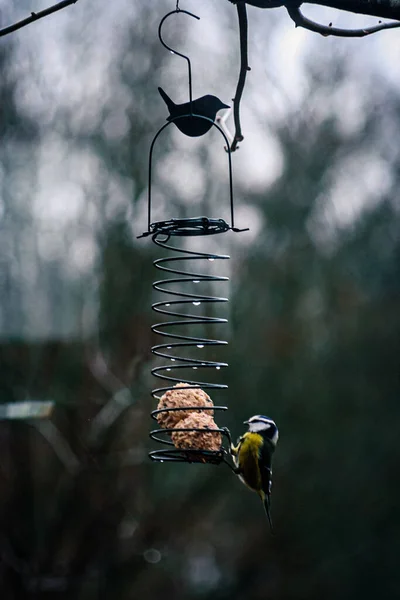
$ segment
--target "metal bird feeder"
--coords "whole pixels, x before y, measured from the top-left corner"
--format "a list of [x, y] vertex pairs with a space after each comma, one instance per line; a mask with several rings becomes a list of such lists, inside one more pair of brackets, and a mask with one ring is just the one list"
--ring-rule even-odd
[[[163, 299], [152, 304], [152, 310], [168, 319], [152, 325], [153, 332], [165, 339], [151, 350], [155, 356], [165, 359], [166, 363], [152, 368], [152, 374], [165, 382], [164, 386], [153, 389], [151, 394], [158, 402], [158, 408], [150, 413], [160, 426], [149, 433], [151, 438], [167, 447], [149, 452], [149, 456], [154, 461], [195, 462], [217, 464], [224, 462], [231, 466], [227, 458], [229, 454], [230, 434], [228, 429], [218, 427], [212, 419], [213, 413], [227, 410], [226, 406], [214, 406], [206, 391], [227, 389], [227, 384], [200, 380], [191, 376], [207, 369], [219, 371], [229, 365], [225, 362], [200, 358], [205, 348], [223, 346], [228, 343], [224, 340], [215, 338], [211, 330], [216, 325], [227, 323], [227, 319], [206, 313], [229, 299], [206, 291], [206, 286], [229, 281], [228, 277], [217, 275], [210, 272], [211, 263], [228, 260], [230, 256], [204, 251], [192, 250], [181, 238], [217, 235], [231, 230], [235, 232], [244, 231], [234, 227], [234, 209], [231, 153], [228, 140], [223, 130], [211, 119], [192, 110], [191, 64], [188, 57], [170, 48], [162, 39], [162, 25], [169, 16], [180, 12], [199, 19], [196, 15], [176, 8], [162, 19], [158, 32], [161, 43], [171, 52], [182, 57], [187, 61], [189, 74], [189, 113], [170, 118], [157, 132], [150, 146], [148, 172], [148, 229], [139, 237], [150, 236], [155, 244], [170, 253], [153, 261], [154, 266], [168, 276], [153, 282], [153, 289], [164, 295]], [[165, 129], [179, 120], [188, 119], [207, 119], [222, 135], [226, 145], [229, 176], [229, 193], [230, 223], [223, 219], [206, 217], [176, 218], [152, 222], [152, 172], [154, 147], [160, 135]], [[191, 330], [199, 326], [209, 331], [212, 335], [195, 333]], [[203, 271], [188, 265], [193, 262], [208, 266]], [[228, 443], [228, 450], [224, 446], [224, 441]], [[190, 375], [179, 375], [189, 371]], [[178, 400], [185, 395], [185, 401]]]

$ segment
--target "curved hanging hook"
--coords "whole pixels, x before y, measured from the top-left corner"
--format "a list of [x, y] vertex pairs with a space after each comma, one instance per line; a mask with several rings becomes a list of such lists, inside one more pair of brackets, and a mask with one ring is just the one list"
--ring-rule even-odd
[[[158, 35], [161, 43], [164, 47], [172, 53], [177, 55], [183, 58], [187, 61], [188, 67], [189, 91], [189, 95], [190, 107], [192, 107], [192, 86], [191, 63], [189, 57], [175, 50], [165, 43], [162, 36], [162, 27], [166, 19], [170, 16], [174, 14], [183, 13], [195, 18], [195, 19], [200, 20], [200, 18], [194, 14], [188, 11], [180, 9], [177, 1], [177, 6], [175, 10], [168, 13], [164, 16], [159, 25], [158, 31]], [[190, 108], [190, 112], [192, 115], [192, 108]]]

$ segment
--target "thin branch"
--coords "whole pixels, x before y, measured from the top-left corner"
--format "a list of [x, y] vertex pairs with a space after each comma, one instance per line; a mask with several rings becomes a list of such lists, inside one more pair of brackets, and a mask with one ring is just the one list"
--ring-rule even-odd
[[94, 443], [111, 427], [124, 411], [135, 403], [134, 399], [129, 389], [110, 371], [102, 353], [99, 349], [93, 359], [89, 359], [89, 367], [93, 375], [99, 383], [104, 389], [112, 394], [111, 398], [100, 410], [93, 419], [91, 425], [88, 438], [90, 444]]
[[123, 413], [134, 404], [134, 401], [131, 393], [129, 389], [125, 387], [114, 394], [104, 407], [100, 410], [92, 420], [91, 426], [88, 436], [88, 440], [90, 444], [94, 444], [117, 420]]
[[381, 23], [375, 26], [361, 29], [344, 29], [332, 27], [331, 24], [328, 26], [324, 26], [309, 19], [302, 14], [300, 10], [300, 4], [294, 5], [289, 4], [284, 6], [297, 27], [301, 27], [320, 34], [324, 36], [353, 37], [364, 37], [382, 30], [396, 28], [400, 27], [400, 22], [393, 22]]
[[24, 19], [0, 30], [0, 37], [4, 36], [13, 32], [31, 23], [49, 15], [60, 10], [69, 6], [76, 3], [79, 0], [64, 0], [48, 8], [36, 13], [32, 12], [30, 17]]
[[231, 145], [231, 152], [236, 151], [238, 143], [244, 139], [241, 131], [240, 114], [240, 103], [245, 83], [247, 73], [250, 69], [248, 62], [248, 27], [247, 12], [245, 2], [242, 0], [237, 1], [237, 11], [239, 23], [241, 66], [235, 96], [233, 100], [233, 108], [235, 128], [235, 133], [233, 141]]
[[67, 441], [55, 425], [51, 421], [47, 420], [45, 421], [31, 422], [30, 424], [44, 437], [53, 449], [59, 459], [68, 471], [72, 474], [74, 474], [78, 472], [80, 468], [80, 462]]

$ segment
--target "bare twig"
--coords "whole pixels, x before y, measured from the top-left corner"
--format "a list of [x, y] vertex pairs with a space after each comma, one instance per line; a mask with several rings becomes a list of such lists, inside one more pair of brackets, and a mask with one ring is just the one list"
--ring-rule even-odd
[[235, 96], [233, 100], [233, 108], [235, 128], [235, 133], [233, 141], [231, 145], [231, 152], [235, 151], [238, 147], [238, 143], [244, 139], [241, 131], [240, 114], [240, 103], [245, 83], [247, 72], [251, 69], [248, 65], [248, 24], [246, 6], [244, 0], [239, 0], [237, 3], [237, 9], [239, 24], [241, 66]]
[[64, 0], [48, 8], [36, 13], [32, 11], [31, 16], [4, 28], [0, 30], [0, 37], [4, 36], [13, 32], [31, 23], [49, 15], [60, 10], [69, 6], [76, 3], [79, 0]]
[[353, 37], [364, 37], [382, 30], [400, 27], [400, 22], [393, 22], [381, 23], [375, 26], [361, 29], [343, 29], [330, 26], [325, 26], [311, 20], [306, 17], [300, 12], [300, 4], [294, 5], [289, 4], [284, 6], [287, 10], [289, 15], [297, 27], [302, 27], [311, 31], [316, 32], [324, 36]]
[[70, 473], [74, 474], [79, 471], [81, 464], [67, 441], [55, 425], [49, 420], [35, 422], [33, 420], [30, 424], [44, 437], [51, 446], [59, 459]]
[[111, 394], [117, 394], [118, 392], [126, 387], [110, 370], [107, 364], [107, 362], [99, 346], [98, 348], [89, 350], [88, 355], [88, 366], [93, 376], [98, 382], [104, 390]]
[[111, 398], [93, 418], [88, 437], [89, 442], [92, 444], [96, 442], [114, 423], [125, 410], [134, 404], [134, 400], [130, 391], [109, 369], [106, 361], [100, 350], [97, 350], [96, 354], [93, 358], [89, 360], [89, 367], [93, 375], [99, 383], [104, 389], [112, 394]]

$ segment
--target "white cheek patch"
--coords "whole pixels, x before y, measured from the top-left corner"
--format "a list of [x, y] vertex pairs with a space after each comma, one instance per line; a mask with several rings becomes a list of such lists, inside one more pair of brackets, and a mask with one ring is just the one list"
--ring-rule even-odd
[[265, 431], [271, 427], [272, 426], [262, 421], [258, 422], [250, 423], [250, 431], [254, 432]]
[[276, 431], [272, 438], [272, 442], [275, 446], [277, 443], [279, 438], [279, 434], [277, 429]]

